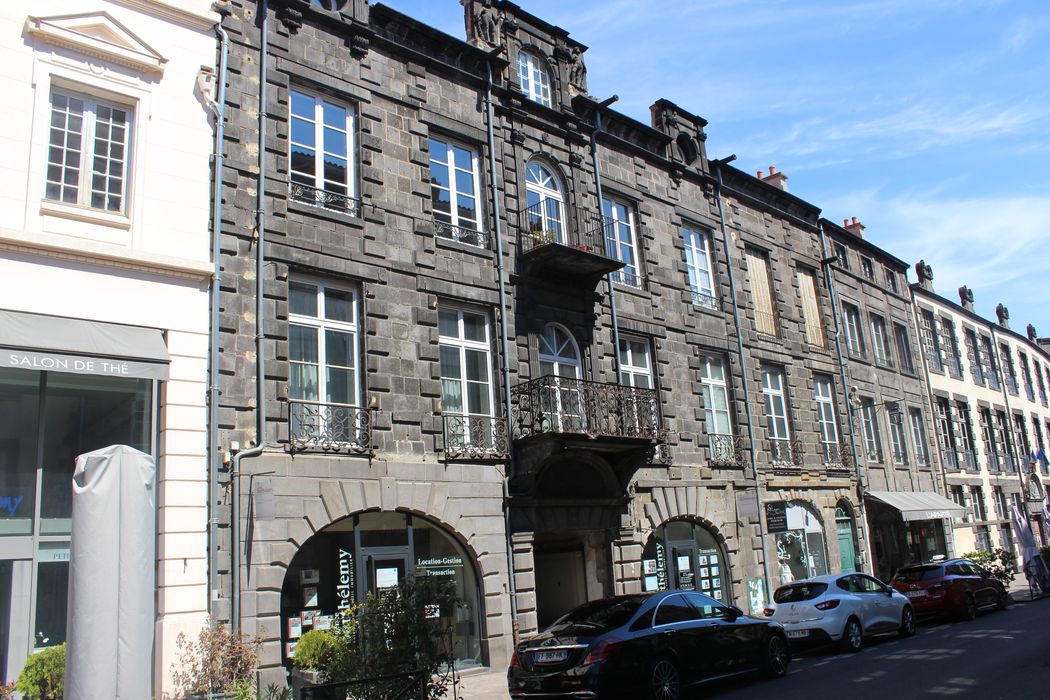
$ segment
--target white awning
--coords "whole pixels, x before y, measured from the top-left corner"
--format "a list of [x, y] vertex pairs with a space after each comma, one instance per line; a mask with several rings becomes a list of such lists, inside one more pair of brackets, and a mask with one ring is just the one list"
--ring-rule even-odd
[[866, 495], [900, 511], [903, 521], [911, 521], [953, 518], [963, 518], [967, 513], [967, 509], [940, 495], [932, 492], [869, 491]]
[[169, 357], [162, 332], [158, 329], [55, 316], [51, 316], [0, 309], [0, 366], [103, 376], [119, 376], [166, 380], [168, 376]]

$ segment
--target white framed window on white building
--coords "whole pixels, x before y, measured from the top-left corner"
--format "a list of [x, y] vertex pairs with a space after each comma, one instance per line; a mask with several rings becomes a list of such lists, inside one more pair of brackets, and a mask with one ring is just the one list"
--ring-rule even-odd
[[834, 402], [833, 381], [829, 376], [816, 375], [814, 382], [814, 397], [817, 410], [821, 441], [822, 453], [825, 464], [834, 464], [840, 462], [840, 453], [839, 436]]
[[712, 238], [710, 232], [690, 227], [683, 227], [682, 231], [688, 279], [692, 295], [693, 305], [711, 309], [718, 309], [718, 299], [715, 292], [712, 259]]
[[732, 427], [729, 403], [728, 386], [724, 358], [713, 355], [706, 355], [702, 357], [701, 374], [701, 397], [704, 413], [705, 428], [709, 438], [709, 447], [712, 460], [723, 462], [733, 462], [737, 457]]
[[641, 287], [641, 280], [637, 250], [636, 225], [636, 216], [633, 206], [618, 198], [604, 197], [602, 203], [602, 209], [604, 221], [603, 226], [607, 256], [624, 263], [624, 268], [612, 273], [613, 281], [627, 286]]
[[355, 188], [354, 163], [354, 132], [355, 114], [352, 108], [316, 94], [293, 88], [289, 92], [290, 106], [289, 146], [290, 166], [289, 196], [294, 200], [352, 215], [358, 214]]
[[115, 213], [126, 213], [127, 205], [133, 114], [133, 108], [65, 89], [56, 87], [51, 90], [49, 140], [44, 196], [46, 200]]
[[429, 140], [429, 161], [431, 185], [431, 204], [437, 235], [472, 245], [485, 247], [488, 238], [481, 234], [481, 214], [479, 174], [479, 155], [477, 150], [447, 139], [432, 136]]
[[543, 59], [535, 53], [523, 50], [518, 53], [518, 72], [519, 84], [523, 93], [531, 100], [547, 107], [552, 107], [551, 90], [551, 80]]
[[762, 366], [762, 391], [765, 405], [772, 461], [777, 464], [789, 464], [794, 462], [794, 456], [791, 444], [791, 438], [783, 371], [780, 367], [770, 366]]
[[321, 442], [332, 443], [352, 442], [357, 439], [358, 417], [361, 405], [359, 329], [359, 295], [355, 288], [306, 278], [289, 281], [288, 333], [290, 428], [293, 441], [305, 443]]
[[911, 424], [912, 442], [917, 465], [925, 465], [929, 463], [928, 448], [928, 439], [925, 430], [925, 426], [923, 416], [921, 409], [915, 408], [910, 408], [909, 415]]

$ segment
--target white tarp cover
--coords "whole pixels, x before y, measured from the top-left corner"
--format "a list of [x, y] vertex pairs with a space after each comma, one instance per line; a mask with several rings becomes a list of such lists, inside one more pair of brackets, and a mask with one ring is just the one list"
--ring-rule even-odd
[[900, 511], [903, 521], [928, 520], [950, 518], [960, 518], [966, 515], [967, 509], [938, 494], [929, 492], [869, 491], [866, 495], [895, 508]]
[[116, 445], [78, 456], [73, 479], [72, 533], [67, 626], [67, 662], [64, 687], [65, 700], [140, 700], [151, 697], [151, 680], [154, 615], [155, 524], [155, 467], [153, 457], [127, 446]]

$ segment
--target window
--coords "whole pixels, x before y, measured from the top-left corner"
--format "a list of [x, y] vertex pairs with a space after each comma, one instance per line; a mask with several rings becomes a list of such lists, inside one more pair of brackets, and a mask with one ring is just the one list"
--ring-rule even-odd
[[949, 373], [952, 377], [959, 378], [963, 376], [958, 346], [956, 338], [954, 322], [950, 318], [941, 317], [940, 322], [941, 346], [947, 361], [947, 365]]
[[1001, 468], [998, 445], [998, 440], [996, 439], [995, 428], [990, 409], [986, 408], [981, 408], [978, 413], [983, 446], [988, 462], [988, 468], [990, 472], [999, 472]]
[[888, 406], [888, 425], [891, 442], [892, 457], [894, 464], [901, 465], [908, 465], [907, 439], [905, 434], [904, 415], [898, 404], [892, 404]]
[[956, 442], [950, 403], [947, 398], [937, 397], [934, 403], [938, 443], [945, 462], [945, 466], [950, 469], [958, 469], [959, 465], [955, 450]]
[[118, 213], [125, 213], [132, 114], [130, 108], [109, 103], [85, 95], [53, 89], [51, 95], [51, 114], [45, 196], [46, 200]]
[[752, 248], [746, 248], [745, 252], [748, 275], [751, 286], [752, 298], [754, 306], [756, 332], [762, 334], [775, 337], [779, 337], [779, 325], [773, 298], [769, 259], [767, 254]]
[[565, 225], [564, 195], [560, 180], [552, 169], [541, 163], [533, 161], [526, 167], [526, 195], [527, 205], [526, 214], [529, 232], [542, 243], [567, 243], [567, 233]]
[[834, 243], [834, 252], [838, 263], [843, 270], [849, 271], [850, 269], [848, 254], [846, 249], [841, 243]]
[[653, 388], [653, 380], [649, 349], [649, 343], [645, 340], [634, 338], [620, 338], [620, 381], [622, 385], [631, 387], [648, 389]]
[[540, 397], [541, 407], [545, 414], [556, 416], [556, 429], [562, 432], [580, 432], [584, 427], [584, 403], [579, 383], [573, 380], [581, 379], [581, 362], [578, 347], [572, 335], [562, 327], [556, 324], [546, 324], [539, 339], [539, 367], [541, 376], [553, 377], [549, 384], [542, 388]]
[[731, 461], [736, 457], [735, 448], [731, 439], [732, 431], [724, 360], [719, 356], [704, 356], [701, 371], [701, 396], [704, 413], [705, 427], [709, 437], [709, 444], [712, 460]]
[[1003, 468], [1012, 473], [1016, 468], [1016, 453], [1009, 423], [1005, 412], [1000, 410], [995, 410], [995, 431], [1000, 442], [1003, 448], [1001, 452], [1004, 458]]
[[806, 342], [816, 347], [825, 347], [825, 336], [821, 310], [819, 302], [816, 272], [806, 269], [797, 269], [797, 276], [802, 304], [803, 317]]
[[928, 464], [928, 455], [927, 440], [923, 417], [921, 410], [913, 407], [909, 412], [911, 420], [912, 441], [917, 464], [922, 465]]
[[961, 468], [977, 470], [976, 455], [976, 445], [972, 425], [969, 406], [965, 401], [957, 401], [955, 405], [957, 414], [959, 430], [958, 435], [963, 451]]
[[985, 374], [980, 354], [976, 333], [973, 329], [966, 328], [964, 331], [965, 344], [973, 378], [976, 383], [983, 385], [985, 382]]
[[919, 329], [922, 348], [931, 369], [938, 372], [943, 371], [943, 365], [940, 354], [938, 335], [935, 330], [935, 324], [932, 311], [926, 310], [921, 310], [919, 314]]
[[432, 209], [438, 235], [474, 245], [482, 245], [486, 242], [476, 233], [482, 229], [479, 200], [478, 157], [477, 151], [449, 141], [431, 137], [429, 141], [429, 153]]
[[548, 107], [552, 107], [550, 75], [547, 71], [542, 58], [535, 54], [527, 51], [520, 51], [518, 55], [518, 71], [519, 83], [522, 90], [531, 100]]
[[1019, 352], [1018, 356], [1022, 374], [1026, 396], [1029, 401], [1035, 402], [1035, 393], [1027, 355], [1023, 352]]
[[875, 280], [874, 266], [872, 261], [870, 258], [861, 256], [861, 267], [863, 276], [867, 279], [871, 281]]
[[711, 236], [709, 232], [686, 228], [682, 230], [688, 278], [694, 305], [712, 309], [718, 309], [718, 300], [715, 294], [711, 252]]
[[904, 325], [894, 323], [894, 332], [897, 348], [897, 352], [901, 370], [910, 373], [915, 372], [913, 357], [911, 351], [908, 330]]
[[578, 348], [574, 339], [566, 330], [555, 324], [547, 324], [544, 328], [539, 340], [539, 356], [540, 374], [575, 379], [579, 379], [581, 375], [581, 362]]
[[614, 282], [633, 287], [640, 287], [641, 283], [637, 253], [635, 214], [634, 209], [624, 201], [613, 198], [603, 198], [602, 205], [603, 209], [606, 251], [609, 257], [624, 263], [624, 268], [611, 274]]
[[879, 432], [878, 419], [876, 406], [872, 398], [862, 398], [860, 414], [861, 429], [865, 454], [867, 462], [882, 462], [881, 444]]
[[896, 272], [887, 267], [888, 268], [884, 268], [884, 274], [886, 282], [886, 288], [893, 293], [899, 293], [898, 281]]
[[847, 346], [848, 350], [851, 355], [859, 356], [864, 354], [864, 343], [861, 328], [860, 313], [858, 308], [852, 304], [844, 303], [843, 307], [844, 327], [845, 325]]
[[834, 404], [833, 385], [831, 377], [817, 375], [815, 379], [815, 396], [822, 447], [825, 464], [837, 463], [840, 461], [838, 432]]
[[1045, 381], [1044, 383], [1043, 372], [1038, 362], [1033, 361], [1033, 367], [1037, 383], [1040, 403], [1045, 407], [1048, 406], [1048, 400]]
[[[966, 496], [964, 487], [960, 485], [953, 485], [949, 487], [951, 499], [959, 506], [963, 508], [967, 508]], [[968, 513], [964, 517], [964, 521], [970, 521], [972, 516]]]
[[1009, 509], [1005, 493], [1004, 493], [1002, 488], [998, 486], [993, 486], [993, 501], [997, 518], [1003, 520], [1009, 517], [1008, 513]]
[[771, 444], [771, 452], [774, 463], [792, 463], [791, 455], [789, 424], [787, 413], [787, 406], [785, 396], [783, 371], [777, 367], [766, 366], [762, 368], [763, 382], [762, 387], [767, 417], [767, 423]]
[[994, 390], [1001, 390], [1001, 382], [1000, 375], [993, 350], [991, 339], [983, 335], [980, 340], [981, 352], [981, 362], [988, 380], [989, 387]]
[[970, 486], [971, 511], [974, 521], [987, 521], [987, 514], [984, 501], [982, 488], [979, 486]]
[[1007, 344], [1003, 343], [1000, 346], [1000, 353], [1005, 381], [1009, 393], [1016, 395], [1019, 393], [1016, 374], [1010, 349]]
[[870, 314], [870, 319], [873, 347], [876, 362], [881, 365], [888, 366], [892, 366], [892, 360], [890, 352], [888, 334], [885, 320], [880, 316]]
[[[1035, 447], [1045, 455], [1045, 445], [1042, 430], [1038, 416], [1033, 415], [1031, 418], [1032, 433], [1035, 438]], [[1044, 472], [1047, 470], [1044, 466]]]
[[1024, 416], [1021, 414], [1014, 414], [1014, 426], [1016, 438], [1016, 442], [1019, 452], [1018, 458], [1023, 462], [1027, 461], [1031, 453], [1030, 444], [1026, 428]]
[[490, 357], [491, 340], [488, 316], [484, 313], [443, 305], [438, 311], [440, 358], [440, 369], [443, 410], [448, 413], [481, 416], [492, 416], [491, 362]]
[[290, 195], [292, 199], [351, 214], [357, 214], [357, 206], [354, 200], [354, 186], [351, 155], [353, 151], [353, 112], [348, 108], [321, 97], [293, 89], [290, 92]]

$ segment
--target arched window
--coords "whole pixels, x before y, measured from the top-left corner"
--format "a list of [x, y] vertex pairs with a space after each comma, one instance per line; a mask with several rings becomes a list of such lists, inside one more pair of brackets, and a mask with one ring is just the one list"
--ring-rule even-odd
[[859, 571], [858, 563], [855, 525], [852, 508], [847, 502], [843, 501], [837, 505], [835, 515], [837, 535], [839, 546], [841, 568], [842, 572], [851, 571]]
[[827, 562], [826, 546], [823, 525], [810, 505], [799, 502], [767, 504], [767, 513], [771, 510], [770, 506], [784, 508], [784, 518], [782, 522], [787, 528], [775, 533], [775, 554], [778, 570], [774, 575], [782, 585], [793, 581], [827, 574], [829, 570]]
[[657, 528], [643, 552], [643, 591], [668, 590], [686, 590], [697, 591], [730, 604], [731, 600], [729, 562], [713, 531], [704, 525], [690, 520], [672, 520]]
[[542, 243], [566, 243], [564, 195], [560, 180], [552, 169], [534, 160], [528, 166], [526, 172], [527, 221], [530, 233]]
[[575, 379], [581, 378], [581, 364], [579, 350], [572, 335], [562, 327], [554, 323], [545, 325], [539, 341], [540, 374]]
[[561, 432], [573, 432], [583, 430], [585, 423], [580, 386], [578, 381], [581, 377], [581, 364], [579, 350], [572, 335], [558, 324], [546, 324], [539, 340], [539, 355], [540, 373], [545, 383], [541, 390], [541, 408], [550, 423]]
[[536, 54], [526, 51], [520, 51], [518, 58], [519, 83], [522, 90], [531, 100], [548, 107], [552, 107], [550, 78], [542, 58]]

